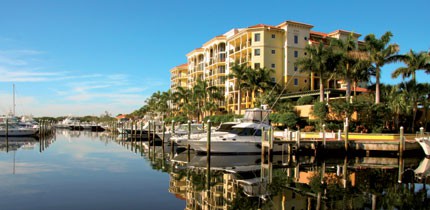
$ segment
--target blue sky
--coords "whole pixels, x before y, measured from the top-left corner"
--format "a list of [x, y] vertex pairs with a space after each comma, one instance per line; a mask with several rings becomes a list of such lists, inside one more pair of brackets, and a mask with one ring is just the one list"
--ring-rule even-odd
[[[400, 44], [402, 54], [412, 49], [416, 51], [430, 50], [430, 32], [428, 10], [430, 3], [424, 0], [396, 1], [277, 1], [228, 1], [224, 0], [210, 1], [185, 0], [181, 1], [80, 0], [0, 0], [0, 115], [12, 109], [12, 84], [16, 84], [16, 111], [18, 115], [31, 114], [36, 116], [99, 115], [107, 111], [115, 115], [119, 113], [128, 113], [142, 106], [146, 98], [156, 91], [166, 91], [170, 84], [170, 68], [186, 62], [186, 54], [212, 38], [234, 28], [246, 27], [260, 23], [275, 25], [287, 20], [291, 20], [310, 24], [314, 26], [313, 31], [329, 32], [339, 29], [350, 30], [365, 35], [372, 33], [378, 36], [389, 30], [395, 35], [391, 41]], [[401, 64], [387, 66], [383, 68], [382, 82], [392, 84], [401, 81], [391, 79], [390, 73]], [[419, 82], [430, 82], [430, 76], [422, 73], [418, 75]]]

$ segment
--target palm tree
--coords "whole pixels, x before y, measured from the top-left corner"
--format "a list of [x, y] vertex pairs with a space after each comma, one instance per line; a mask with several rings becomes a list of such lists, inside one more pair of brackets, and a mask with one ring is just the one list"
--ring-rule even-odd
[[336, 63], [334, 59], [332, 50], [329, 46], [325, 46], [325, 45], [322, 41], [317, 45], [308, 45], [304, 48], [308, 56], [304, 57], [298, 59], [295, 64], [297, 65], [301, 72], [306, 72], [313, 73], [319, 75], [320, 102], [324, 102], [324, 82], [328, 77], [331, 71], [333, 71], [335, 63]]
[[191, 97], [191, 90], [182, 87], [178, 87], [176, 92], [175, 92], [172, 94], [174, 99], [174, 103], [177, 104], [178, 108], [178, 111], [185, 111], [184, 109], [187, 104], [189, 104], [189, 100]]
[[245, 73], [249, 67], [246, 63], [241, 64], [233, 63], [230, 69], [230, 74], [227, 76], [231, 79], [235, 79], [235, 83], [236, 89], [238, 92], [237, 96], [238, 110], [239, 115], [241, 112], [241, 91], [243, 88], [243, 84], [245, 80], [246, 82], [246, 73]]
[[425, 70], [427, 74], [430, 70], [430, 55], [426, 52], [415, 52], [411, 49], [408, 54], [402, 55], [398, 55], [397, 58], [398, 59], [406, 64], [406, 67], [401, 67], [397, 69], [392, 73], [392, 78], [396, 78], [401, 75], [403, 79], [408, 77], [412, 77], [411, 81], [403, 84], [403, 89], [408, 95], [410, 100], [409, 100], [412, 104], [413, 119], [412, 126], [412, 132], [416, 131], [415, 130], [415, 121], [416, 115], [418, 108], [418, 100], [421, 94], [422, 85], [416, 83], [416, 70]]
[[375, 75], [375, 69], [371, 64], [370, 60], [356, 60], [351, 67], [353, 85], [354, 87], [354, 98], [356, 101], [356, 89], [359, 82], [364, 82], [368, 83], [370, 81], [370, 77]]
[[338, 60], [336, 69], [334, 70], [334, 74], [338, 77], [342, 77], [346, 84], [346, 101], [350, 103], [351, 89], [351, 85], [354, 74], [353, 70], [355, 65], [357, 65], [358, 61], [368, 59], [368, 56], [362, 51], [358, 50], [356, 42], [350, 34], [345, 40], [339, 39], [332, 39], [331, 44], [334, 48], [335, 52], [334, 56], [340, 59]]
[[380, 84], [381, 68], [386, 64], [394, 62], [396, 57], [394, 56], [399, 50], [399, 46], [396, 44], [392, 44], [388, 45], [393, 34], [389, 31], [382, 35], [380, 39], [376, 38], [374, 34], [369, 34], [364, 38], [365, 44], [365, 48], [369, 54], [369, 59], [372, 63], [375, 69], [375, 80], [376, 78], [375, 85], [375, 104], [380, 103]]
[[256, 69], [248, 68], [245, 73], [245, 81], [243, 81], [243, 85], [244, 89], [251, 91], [251, 100], [254, 105], [255, 105], [256, 91], [263, 92], [267, 89], [273, 87], [274, 84], [275, 86], [275, 82], [273, 82], [271, 78], [271, 74], [275, 72], [273, 71], [275, 70], [264, 67], [265, 68], [258, 68]]
[[412, 76], [412, 80], [416, 82], [416, 75], [415, 75], [417, 70], [425, 70], [426, 73], [430, 73], [430, 55], [426, 52], [422, 51], [417, 53], [418, 52], [415, 52], [411, 49], [408, 53], [404, 55], [400, 55], [396, 56], [396, 59], [400, 60], [406, 64], [406, 67], [401, 67], [397, 69], [392, 73], [392, 78], [396, 78], [401, 75], [402, 75], [403, 79]]

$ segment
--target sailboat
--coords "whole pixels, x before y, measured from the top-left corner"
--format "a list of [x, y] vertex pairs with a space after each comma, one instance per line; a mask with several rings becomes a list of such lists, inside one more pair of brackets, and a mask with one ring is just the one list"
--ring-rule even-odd
[[37, 134], [39, 130], [38, 126], [23, 126], [19, 125], [19, 120], [15, 115], [15, 85], [13, 85], [13, 112], [5, 116], [0, 116], [0, 136], [14, 137], [27, 136], [33, 136]]

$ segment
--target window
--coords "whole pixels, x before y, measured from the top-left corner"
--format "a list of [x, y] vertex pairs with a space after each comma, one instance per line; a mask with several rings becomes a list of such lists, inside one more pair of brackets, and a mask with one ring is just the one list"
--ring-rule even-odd
[[254, 69], [259, 69], [260, 67], [260, 63], [254, 63]]
[[298, 55], [298, 51], [294, 51], [294, 57], [296, 57], [297, 59]]
[[294, 71], [298, 71], [298, 67], [296, 66], [294, 66]]
[[298, 79], [296, 77], [294, 80], [294, 85], [297, 86], [298, 86]]
[[275, 34], [272, 34], [271, 37], [274, 38], [276, 37]]
[[271, 64], [271, 68], [275, 68], [275, 64]]
[[274, 54], [277, 52], [275, 50], [271, 50], [271, 53]]
[[307, 37], [305, 35], [304, 40], [307, 40]]
[[255, 49], [254, 52], [255, 57], [256, 56], [260, 56], [260, 49]]
[[298, 35], [294, 35], [294, 43], [297, 44], [298, 44]]
[[274, 84], [276, 82], [276, 78], [275, 77], [271, 77], [271, 80]]
[[255, 42], [259, 42], [260, 40], [260, 33], [255, 33], [254, 36], [254, 40]]

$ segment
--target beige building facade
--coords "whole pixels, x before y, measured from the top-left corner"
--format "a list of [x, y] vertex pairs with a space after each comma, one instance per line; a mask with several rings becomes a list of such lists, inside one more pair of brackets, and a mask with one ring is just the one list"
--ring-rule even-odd
[[[185, 64], [171, 69], [171, 88], [173, 92], [178, 86], [191, 88], [195, 85], [197, 80], [203, 80], [207, 82], [209, 86], [217, 86], [224, 93], [225, 99], [219, 102], [219, 110], [237, 114], [243, 114], [245, 109], [254, 107], [254, 103], [251, 98], [250, 93], [245, 92], [240, 94], [240, 100], [238, 100], [238, 92], [235, 79], [227, 77], [230, 73], [230, 68], [233, 63], [238, 64], [245, 64], [253, 69], [263, 68], [274, 69], [272, 80], [285, 88], [285, 93], [290, 93], [313, 90], [317, 90], [319, 87], [318, 75], [300, 72], [295, 63], [300, 57], [306, 56], [305, 47], [308, 45], [326, 41], [327, 37], [343, 39], [351, 35], [358, 41], [360, 34], [355, 33], [343, 30], [338, 30], [328, 33], [312, 31], [313, 25], [291, 21], [286, 21], [274, 26], [259, 24], [245, 28], [233, 29], [204, 43], [201, 47], [190, 52], [186, 55], [187, 59], [187, 84], [185, 85], [185, 80], [178, 80], [177, 68], [181, 67], [180, 75], [185, 74]], [[342, 88], [342, 81], [331, 80], [327, 82], [326, 87], [331, 88]], [[240, 102], [240, 107], [241, 113], [238, 113]]]

